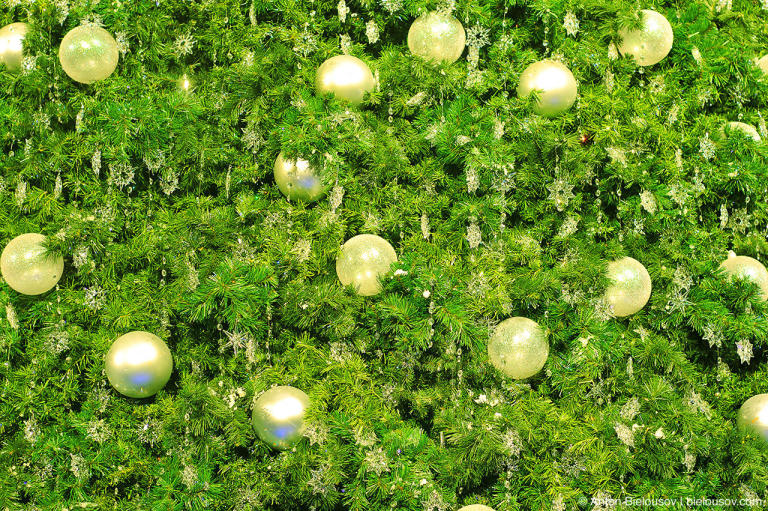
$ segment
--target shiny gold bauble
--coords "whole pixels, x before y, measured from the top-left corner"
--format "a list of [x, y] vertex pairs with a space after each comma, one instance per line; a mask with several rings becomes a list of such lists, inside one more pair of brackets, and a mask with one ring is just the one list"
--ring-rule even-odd
[[464, 49], [466, 41], [465, 31], [461, 23], [449, 13], [432, 11], [421, 15], [413, 22], [409, 30], [407, 39], [408, 47], [412, 53], [426, 60], [437, 63], [451, 63], [456, 61], [461, 55]]
[[378, 294], [382, 289], [378, 279], [382, 275], [389, 271], [391, 264], [397, 261], [397, 255], [390, 243], [378, 236], [370, 234], [361, 234], [349, 239], [342, 246], [336, 261], [336, 267], [337, 275], [342, 285], [346, 286], [352, 283], [358, 295], [369, 296]]
[[553, 60], [543, 60], [530, 65], [522, 72], [516, 94], [521, 98], [526, 98], [535, 90], [538, 94], [538, 100], [533, 110], [537, 113], [546, 116], [555, 116], [569, 109], [574, 103], [577, 97], [577, 82], [568, 67], [561, 63]]
[[9, 286], [18, 292], [27, 295], [37, 295], [47, 292], [56, 286], [62, 276], [64, 265], [63, 257], [48, 255], [43, 247], [43, 242], [47, 239], [44, 235], [36, 233], [27, 233], [14, 238], [4, 249], [0, 258], [0, 272]]
[[5, 65], [6, 69], [10, 71], [18, 71], [21, 67], [24, 55], [23, 52], [23, 41], [30, 27], [25, 23], [19, 22], [6, 25], [0, 29], [0, 64]]
[[516, 379], [523, 379], [533, 376], [542, 369], [548, 357], [549, 351], [549, 344], [545, 333], [537, 323], [525, 317], [512, 317], [501, 322], [495, 329], [489, 341], [487, 349], [489, 358], [493, 366], [509, 377]]
[[289, 386], [278, 386], [270, 389], [261, 395], [254, 404], [253, 417], [253, 426], [258, 436], [266, 443], [275, 449], [282, 450], [289, 449], [300, 440], [305, 428], [304, 418], [306, 411], [310, 404], [309, 397], [302, 390]]
[[619, 31], [620, 43], [617, 47], [623, 56], [632, 56], [638, 65], [645, 66], [656, 64], [665, 58], [672, 48], [674, 35], [671, 25], [663, 15], [653, 10], [642, 10], [642, 28], [637, 30], [629, 30], [623, 29]]
[[68, 76], [78, 82], [89, 84], [109, 77], [115, 71], [118, 61], [119, 53], [117, 43], [111, 34], [104, 29], [95, 25], [90, 24], [79, 26], [69, 31], [62, 40], [59, 50], [59, 59], [63, 69]]
[[605, 290], [605, 299], [612, 306], [614, 316], [622, 317], [631, 315], [641, 310], [649, 300], [652, 289], [651, 278], [646, 268], [638, 261], [630, 257], [625, 257], [607, 264], [607, 277], [614, 282]]
[[322, 177], [310, 164], [307, 160], [300, 159], [294, 160], [287, 160], [282, 152], [280, 152], [274, 164], [274, 178], [277, 185], [281, 192], [290, 200], [300, 200], [306, 202], [312, 202], [317, 200], [323, 196], [326, 192], [328, 187], [323, 181]]
[[756, 142], [760, 142], [761, 138], [756, 128], [749, 124], [741, 122], [733, 121], [726, 124], [727, 129], [731, 131], [738, 131], [742, 133], [746, 136], [753, 139]]
[[373, 91], [375, 84], [374, 77], [368, 65], [363, 61], [351, 55], [338, 55], [328, 59], [317, 69], [315, 84], [317, 91], [321, 93], [333, 93], [337, 98], [344, 99], [354, 104], [362, 102], [365, 93]]
[[107, 354], [105, 362], [107, 378], [112, 386], [123, 395], [134, 398], [145, 398], [153, 395], [163, 388], [170, 378], [173, 367], [173, 360], [170, 350], [163, 340], [151, 333], [142, 331], [136, 331], [125, 334], [114, 341]]
[[762, 437], [763, 439], [768, 440], [768, 394], [758, 394], [746, 400], [739, 410], [737, 418], [737, 425], [744, 430], [752, 432]]
[[724, 270], [730, 277], [749, 280], [757, 284], [760, 290], [760, 296], [762, 300], [768, 299], [768, 272], [764, 266], [757, 260], [751, 257], [745, 256], [738, 256], [731, 252], [726, 260], [721, 263], [720, 268]]
[[472, 504], [474, 505], [465, 506], [459, 509], [458, 511], [496, 511], [492, 508], [484, 505], [478, 504]]

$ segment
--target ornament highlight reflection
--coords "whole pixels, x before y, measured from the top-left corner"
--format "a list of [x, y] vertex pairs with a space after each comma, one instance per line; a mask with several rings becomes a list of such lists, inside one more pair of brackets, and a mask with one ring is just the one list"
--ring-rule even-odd
[[179, 78], [178, 83], [180, 89], [185, 92], [189, 92], [193, 90], [194, 85], [190, 77], [185, 73]]
[[138, 343], [131, 346], [127, 346], [116, 353], [113, 360], [115, 365], [120, 365], [139, 366], [155, 359], [158, 355], [158, 351], [156, 347], [149, 343]]

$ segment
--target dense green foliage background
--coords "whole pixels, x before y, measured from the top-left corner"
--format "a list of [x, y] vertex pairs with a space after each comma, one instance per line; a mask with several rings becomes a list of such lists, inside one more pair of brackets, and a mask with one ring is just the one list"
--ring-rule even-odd
[[[30, 22], [24, 73], [0, 75], [0, 243], [26, 232], [43, 232], [65, 256], [66, 271], [58, 289], [38, 298], [22, 296], [0, 283], [0, 505], [5, 509], [451, 510], [470, 503], [484, 503], [498, 510], [592, 509], [591, 497], [766, 498], [767, 446], [735, 429], [735, 414], [744, 399], [768, 389], [766, 308], [753, 284], [728, 282], [717, 269], [729, 250], [766, 261], [767, 146], [721, 128], [727, 120], [757, 125], [764, 138], [768, 83], [753, 61], [768, 51], [768, 6], [756, 0], [626, 3], [601, 0], [456, 2], [454, 12], [468, 30], [471, 58], [435, 68], [410, 55], [404, 39], [417, 13], [439, 5], [419, 0], [312, 0], [4, 0], [0, 23]], [[130, 330], [149, 330], [167, 340], [176, 361], [172, 380], [154, 399], [132, 400], [115, 393], [105, 379], [103, 358], [113, 339]], [[494, 324], [516, 314], [534, 319], [549, 330], [551, 355], [542, 373], [521, 383], [504, 378], [487, 362], [486, 343]], [[254, 397], [275, 384], [299, 386], [312, 398], [306, 439], [288, 452], [273, 452], [254, 435], [249, 416]], [[88, 87], [64, 75], [56, 55], [63, 34], [83, 21], [101, 22], [121, 43], [121, 61], [112, 77]], [[375, 233], [391, 241], [400, 257], [378, 297], [362, 298], [337, 283], [334, 260], [341, 243], [359, 233]], [[562, 58], [580, 82], [576, 107], [552, 120], [536, 116], [515, 93], [518, 76], [529, 63], [547, 57]], [[675, 29], [675, 45], [665, 61], [644, 70], [609, 49], [619, 27], [632, 25], [637, 7], [662, 11]], [[324, 59], [342, 52], [341, 45], [370, 64], [381, 84], [358, 109], [314, 93], [314, 72]], [[627, 319], [611, 319], [602, 301], [605, 263], [625, 254], [642, 261], [653, 277], [654, 291], [646, 309]], [[310, 205], [287, 202], [273, 183], [272, 165], [280, 149], [325, 164], [334, 188], [326, 200]], [[190, 92], [178, 87], [184, 73], [195, 84]]]

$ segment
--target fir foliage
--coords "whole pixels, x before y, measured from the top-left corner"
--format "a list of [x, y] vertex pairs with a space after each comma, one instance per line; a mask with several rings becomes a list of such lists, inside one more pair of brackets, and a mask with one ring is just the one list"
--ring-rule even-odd
[[[722, 126], [737, 119], [757, 126], [764, 140], [768, 82], [753, 60], [768, 52], [768, 4], [752, 0], [630, 3], [601, 0], [464, 1], [398, 0], [5, 0], [0, 8], [0, 25], [23, 20], [31, 25], [22, 73], [0, 72], [0, 242], [30, 231], [50, 235], [49, 249], [65, 255], [65, 274], [56, 290], [40, 297], [23, 297], [0, 283], [0, 508], [9, 509], [447, 510], [478, 502], [500, 510], [591, 509], [593, 496], [665, 498], [768, 498], [768, 447], [735, 427], [736, 410], [750, 396], [767, 391], [768, 308], [753, 283], [728, 281], [718, 267], [729, 249], [768, 262], [768, 148]], [[118, 395], [105, 380], [104, 356], [112, 340], [130, 330], [151, 330], [168, 342], [176, 362], [171, 380], [155, 397], [139, 401]], [[489, 364], [485, 344], [495, 324], [510, 316], [528, 316], [547, 329], [552, 352], [542, 373], [524, 382], [507, 380]], [[306, 439], [287, 452], [271, 451], [250, 426], [252, 402], [272, 385], [294, 385], [311, 396]], [[122, 45], [119, 65], [112, 77], [92, 85], [75, 84], [60, 68], [57, 47], [66, 32], [84, 21], [101, 23]], [[334, 259], [343, 241], [359, 233], [375, 233], [391, 241], [399, 256], [377, 297], [360, 298], [336, 279]], [[409, 54], [407, 29], [420, 11], [453, 7], [479, 57], [435, 67]], [[579, 81], [578, 104], [558, 118], [542, 119], [514, 91], [523, 68], [545, 57], [565, 62]], [[347, 51], [370, 64], [380, 84], [357, 109], [314, 91], [314, 70], [348, 43]], [[636, 8], [658, 9], [671, 22], [676, 36], [671, 54], [646, 70], [610, 51], [620, 28], [637, 26]], [[601, 298], [607, 261], [626, 255], [642, 261], [654, 279], [651, 300], [642, 311], [626, 319], [611, 319]], [[316, 205], [287, 202], [272, 179], [272, 165], [280, 150], [322, 166], [332, 192]], [[736, 346], [747, 341], [754, 355], [743, 361]], [[194, 86], [187, 92], [178, 86], [185, 73]]]

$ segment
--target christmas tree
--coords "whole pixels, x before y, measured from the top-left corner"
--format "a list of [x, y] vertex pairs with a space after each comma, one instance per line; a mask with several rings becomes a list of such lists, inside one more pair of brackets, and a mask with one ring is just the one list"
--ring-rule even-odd
[[[738, 427], [739, 409], [748, 398], [768, 391], [765, 351], [768, 335], [762, 276], [731, 268], [728, 253], [768, 262], [768, 152], [766, 145], [767, 70], [768, 2], [719, 0], [636, 4], [598, 0], [443, 1], [419, 0], [5, 0], [0, 8], [0, 26], [25, 22], [26, 28], [0, 34], [0, 249], [24, 233], [42, 233], [52, 268], [61, 256], [64, 270], [38, 294], [8, 265], [0, 289], [0, 509], [386, 510], [447, 511], [478, 503], [498, 511], [637, 508], [685, 507], [725, 498], [758, 509], [768, 500], [768, 446], [757, 430]], [[130, 397], [106, 357], [120, 337], [137, 330], [171, 351], [172, 372], [149, 397]], [[489, 344], [513, 316], [535, 321], [540, 360], [532, 375], [515, 372]], [[268, 436], [256, 412], [272, 388], [297, 388], [303, 414], [290, 442]], [[642, 265], [653, 285], [625, 312], [611, 264], [628, 256]], [[358, 280], [350, 238], [377, 235], [381, 266]], [[563, 79], [562, 89], [550, 92], [525, 71], [541, 61]], [[321, 64], [340, 55], [359, 80], [347, 85]], [[415, 22], [428, 23], [442, 15], [446, 32], [437, 39]], [[88, 40], [106, 51], [92, 59]]]

